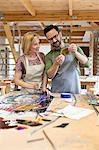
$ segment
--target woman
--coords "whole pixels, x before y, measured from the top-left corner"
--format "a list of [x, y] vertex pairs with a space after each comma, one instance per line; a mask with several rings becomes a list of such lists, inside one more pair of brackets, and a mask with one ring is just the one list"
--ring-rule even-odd
[[44, 68], [45, 66], [44, 61], [45, 57], [43, 53], [39, 52], [40, 41], [39, 38], [38, 34], [37, 34], [33, 32], [29, 32], [24, 35], [22, 45], [23, 55], [19, 57], [19, 58], [16, 64], [15, 75], [15, 84], [21, 86], [22, 88], [23, 89], [31, 93], [33, 93], [41, 88], [43, 92], [44, 91], [46, 90], [47, 78], [45, 73], [44, 72]]

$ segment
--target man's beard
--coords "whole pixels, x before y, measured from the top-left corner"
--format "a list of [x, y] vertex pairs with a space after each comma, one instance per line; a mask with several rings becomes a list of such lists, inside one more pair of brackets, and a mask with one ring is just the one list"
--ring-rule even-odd
[[61, 41], [59, 41], [57, 40], [56, 42], [51, 44], [52, 49], [57, 49], [61, 48]]

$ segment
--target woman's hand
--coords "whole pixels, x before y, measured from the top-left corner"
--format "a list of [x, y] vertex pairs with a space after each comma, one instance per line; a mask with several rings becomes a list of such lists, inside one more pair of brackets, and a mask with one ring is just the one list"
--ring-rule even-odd
[[37, 83], [34, 83], [30, 84], [28, 88], [34, 89], [37, 90], [39, 89], [39, 84]]

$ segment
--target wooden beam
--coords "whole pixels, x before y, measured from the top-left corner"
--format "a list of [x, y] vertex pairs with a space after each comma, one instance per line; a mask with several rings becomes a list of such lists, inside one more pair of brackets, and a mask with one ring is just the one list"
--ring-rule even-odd
[[[84, 44], [88, 44], [90, 42], [85, 42], [80, 39], [76, 39], [72, 38], [72, 35], [71, 38], [71, 42], [74, 43]], [[40, 42], [43, 43], [50, 43], [45, 39], [40, 39]], [[68, 42], [67, 41], [67, 43], [68, 43]]]
[[12, 52], [15, 62], [17, 61], [18, 57], [18, 55], [14, 46], [14, 42], [10, 28], [10, 27], [8, 24], [4, 24], [4, 28], [6, 35], [7, 38]]
[[[95, 25], [91, 26], [80, 26], [76, 27], [70, 26], [71, 27], [64, 26], [60, 26], [62, 27], [62, 31], [69, 31], [67, 30], [76, 31], [90, 31], [99, 30], [99, 26], [98, 25]], [[40, 22], [40, 26], [26, 26], [27, 25], [23, 26], [18, 26], [20, 29], [20, 31], [25, 31], [23, 30], [27, 31], [32, 30], [36, 32], [37, 30], [37, 32], [41, 32], [42, 31], [43, 33], [43, 30], [45, 26], [46, 25], [42, 25]], [[0, 26], [0, 29], [3, 29], [3, 25], [1, 28]], [[13, 30], [13, 27], [11, 27], [11, 30]], [[17, 30], [17, 28], [14, 29]], [[40, 27], [41, 25], [41, 29]], [[36, 27], [36, 29], [34, 28]]]
[[[30, 30], [28, 30], [28, 26], [26, 30], [21, 30], [21, 36], [22, 36], [26, 33], [30, 31], [33, 32], [33, 31], [37, 33], [41, 36], [44, 36], [44, 32], [45, 31], [41, 30], [36, 31], [32, 29]], [[72, 36], [83, 36], [85, 32], [83, 31], [74, 31], [73, 33], [72, 31]], [[0, 31], [0, 36], [4, 36], [5, 38], [6, 35], [4, 31]], [[66, 30], [62, 30], [63, 37], [64, 36], [66, 36]], [[19, 36], [17, 29], [15, 32], [15, 36]]]
[[31, 0], [20, 0], [21, 2], [28, 11], [32, 16], [35, 16], [35, 9], [33, 8]]
[[22, 40], [21, 35], [21, 31], [19, 26], [17, 25], [16, 24], [18, 33], [19, 39], [19, 44], [18, 42], [19, 46], [18, 44], [19, 53], [20, 53], [21, 47], [21, 42]]
[[[71, 39], [72, 43], [83, 44], [88, 44], [90, 42], [86, 42], [82, 41], [82, 38], [76, 39], [77, 38], [72, 38], [71, 36]], [[40, 39], [40, 42], [44, 44], [44, 43], [48, 43], [47, 39]], [[0, 44], [0, 46], [6, 46], [4, 45], [9, 46], [9, 44], [8, 44]], [[18, 40], [17, 42], [14, 43], [19, 44]]]
[[87, 27], [65, 27], [61, 30], [65, 30], [78, 31], [90, 31], [99, 30], [99, 26], [91, 26]]
[[72, 16], [73, 15], [73, 11], [72, 0], [69, 0], [69, 16]]
[[91, 74], [89, 75], [93, 75], [93, 62], [94, 50], [94, 36], [92, 32], [90, 35], [90, 37], [89, 50], [89, 55], [92, 59], [91, 63], [92, 63], [90, 66], [90, 72]]
[[46, 25], [42, 22], [39, 23], [42, 30], [44, 30], [45, 26]]
[[34, 17], [29, 14], [30, 13], [24, 12], [6, 12], [4, 16], [4, 19], [1, 20], [4, 21], [8, 22], [15, 21], [86, 21], [91, 22], [89, 21], [99, 22], [99, 10], [95, 11], [81, 11], [73, 10], [73, 15], [72, 17], [68, 15], [68, 11], [37, 11], [36, 16], [34, 16]]
[[[72, 26], [68, 27], [64, 27], [63, 26], [62, 31], [66, 30], [64, 31], [68, 30], [75, 31], [90, 31], [99, 30], [99, 26], [97, 25], [98, 26], [94, 25], [96, 26], [91, 26], [87, 27], [89, 26], [85, 27], [87, 26], [79, 27], [74, 27]], [[29, 30], [33, 30], [33, 26], [28, 26], [28, 29], [27, 28], [26, 26], [20, 26], [20, 30]], [[38, 31], [40, 31], [39, 28]], [[44, 28], [44, 27], [43, 26], [43, 28]]]

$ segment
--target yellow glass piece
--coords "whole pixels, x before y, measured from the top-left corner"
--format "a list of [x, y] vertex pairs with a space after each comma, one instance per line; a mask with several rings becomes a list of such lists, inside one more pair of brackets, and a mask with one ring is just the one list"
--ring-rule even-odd
[[61, 54], [65, 55], [69, 54], [68, 48], [64, 48], [61, 50]]

